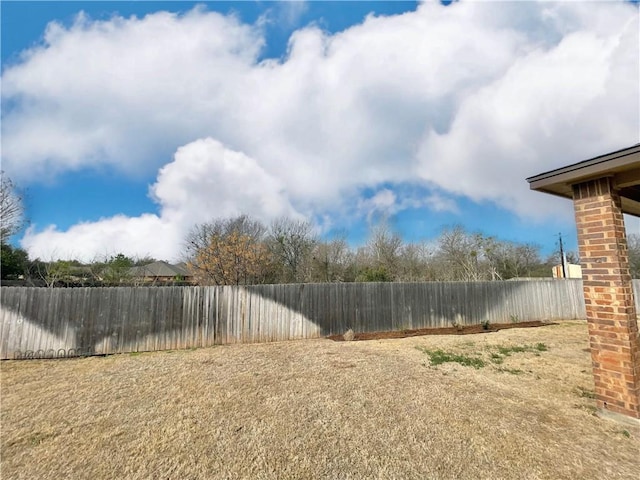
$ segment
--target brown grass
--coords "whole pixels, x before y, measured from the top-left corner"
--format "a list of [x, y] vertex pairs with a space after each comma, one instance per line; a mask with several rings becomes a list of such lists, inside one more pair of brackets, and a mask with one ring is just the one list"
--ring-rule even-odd
[[[563, 322], [557, 325], [532, 329], [516, 329], [470, 336], [417, 337], [367, 342], [339, 342], [315, 340], [256, 345], [238, 345], [186, 351], [47, 361], [8, 361], [1, 363], [1, 475], [3, 479], [114, 478], [256, 478], [322, 478], [333, 479], [404, 478], [535, 479], [638, 478], [640, 467], [640, 439], [638, 433], [594, 415], [586, 326], [585, 322]], [[487, 366], [477, 369], [449, 362], [434, 368], [422, 349], [444, 351], [485, 359]], [[549, 351], [512, 353], [500, 363], [490, 363], [498, 346], [521, 346], [544, 343]]]

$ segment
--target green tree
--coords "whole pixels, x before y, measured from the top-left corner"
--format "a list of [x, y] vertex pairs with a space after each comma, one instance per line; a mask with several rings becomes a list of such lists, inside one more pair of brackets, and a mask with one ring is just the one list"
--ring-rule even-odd
[[0, 275], [2, 280], [13, 279], [18, 279], [21, 275], [25, 275], [27, 273], [29, 260], [27, 252], [24, 250], [19, 248], [15, 248], [11, 245], [2, 243], [0, 246]]
[[102, 275], [103, 282], [108, 285], [119, 285], [126, 284], [131, 280], [130, 270], [134, 265], [134, 261], [130, 258], [121, 253], [110, 257], [106, 263], [103, 270]]
[[392, 275], [387, 271], [385, 266], [381, 265], [374, 267], [366, 267], [361, 271], [355, 281], [362, 282], [390, 282], [394, 280]]

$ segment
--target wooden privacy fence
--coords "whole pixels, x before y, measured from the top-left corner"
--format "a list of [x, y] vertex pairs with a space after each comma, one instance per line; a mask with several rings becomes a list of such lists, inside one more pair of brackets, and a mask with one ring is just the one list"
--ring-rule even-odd
[[177, 349], [243, 342], [261, 342], [311, 338], [343, 333], [351, 327], [355, 333], [478, 324], [484, 322], [497, 323], [547, 319], [572, 319], [585, 317], [581, 280], [545, 280], [541, 281], [313, 284], [204, 287], [57, 288], [5, 287], [1, 289], [1, 321], [0, 358], [52, 357]]

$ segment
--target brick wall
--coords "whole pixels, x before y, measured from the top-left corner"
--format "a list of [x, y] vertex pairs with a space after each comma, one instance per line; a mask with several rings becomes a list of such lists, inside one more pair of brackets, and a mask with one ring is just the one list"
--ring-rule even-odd
[[612, 178], [602, 178], [573, 186], [574, 207], [578, 232], [579, 249], [583, 272], [585, 302], [589, 329], [589, 337], [598, 407], [604, 410], [640, 419], [640, 340], [628, 260], [626, 236], [620, 198], [615, 190]]

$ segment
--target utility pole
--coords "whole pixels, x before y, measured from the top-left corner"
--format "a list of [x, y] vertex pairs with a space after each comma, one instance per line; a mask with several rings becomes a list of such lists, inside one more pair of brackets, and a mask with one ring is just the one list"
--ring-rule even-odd
[[562, 269], [563, 278], [566, 278], [566, 272], [563, 245], [561, 233], [559, 233], [559, 241], [560, 253]]

